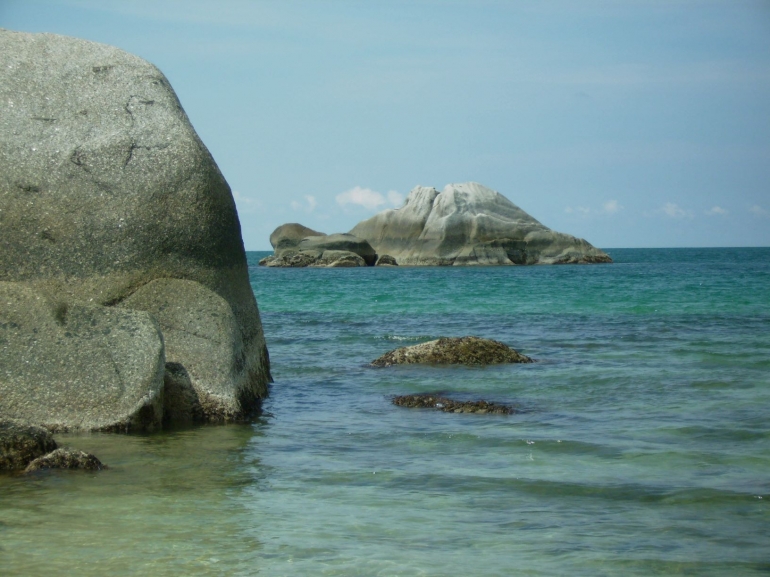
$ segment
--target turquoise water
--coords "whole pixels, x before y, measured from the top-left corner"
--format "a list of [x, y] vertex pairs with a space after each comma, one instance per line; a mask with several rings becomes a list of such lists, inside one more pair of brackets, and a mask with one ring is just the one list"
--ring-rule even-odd
[[[58, 437], [59, 441], [96, 452], [112, 469], [95, 474], [52, 473], [32, 477], [0, 477], [0, 574], [171, 575], [767, 575], [770, 568], [770, 249], [610, 249], [613, 265], [468, 268], [266, 269], [255, 264], [264, 253], [249, 253], [251, 280], [259, 303], [276, 381], [262, 417], [252, 425], [203, 428], [159, 435]], [[367, 367], [367, 363], [390, 349], [438, 337], [472, 334], [501, 340], [539, 360], [536, 364], [487, 367]], [[390, 395], [430, 391], [515, 404], [520, 412], [511, 416], [454, 414], [398, 408], [390, 404]]]

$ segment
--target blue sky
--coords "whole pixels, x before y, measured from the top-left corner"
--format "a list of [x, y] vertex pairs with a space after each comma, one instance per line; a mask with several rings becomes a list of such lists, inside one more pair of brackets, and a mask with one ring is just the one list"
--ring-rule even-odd
[[327, 233], [348, 231], [360, 220], [396, 204], [416, 185], [442, 187], [451, 182], [476, 181], [499, 191], [549, 227], [580, 236], [601, 247], [732, 246], [770, 246], [770, 1], [620, 0], [487, 1], [483, 0], [340, 1], [66, 0], [0, 0], [0, 27], [21, 31], [62, 33], [114, 45], [154, 62], [169, 78], [191, 120], [234, 190], [247, 250], [268, 250], [270, 231], [284, 222], [298, 222]]

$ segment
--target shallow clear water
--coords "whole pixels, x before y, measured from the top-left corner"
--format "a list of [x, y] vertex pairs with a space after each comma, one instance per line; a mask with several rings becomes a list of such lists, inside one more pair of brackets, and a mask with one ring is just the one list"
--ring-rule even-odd
[[[0, 477], [0, 574], [155, 575], [762, 575], [770, 571], [770, 249], [616, 249], [614, 265], [467, 268], [269, 269], [255, 266], [261, 253], [250, 253], [252, 283], [259, 302], [276, 380], [262, 418], [252, 425], [203, 428], [149, 436], [91, 435], [57, 440], [95, 453], [112, 468], [96, 474], [58, 472], [26, 477]], [[479, 368], [441, 367], [370, 368], [366, 364], [389, 349], [438, 337], [468, 334], [498, 339], [539, 360], [535, 364]], [[509, 416], [448, 414], [394, 407], [390, 395], [432, 391], [515, 404], [520, 412]]]

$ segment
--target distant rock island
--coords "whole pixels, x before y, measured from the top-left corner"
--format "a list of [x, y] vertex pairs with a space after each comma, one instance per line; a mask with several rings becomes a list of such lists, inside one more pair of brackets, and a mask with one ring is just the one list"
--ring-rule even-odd
[[[447, 185], [441, 192], [431, 187], [418, 186], [411, 191], [402, 207], [383, 211], [359, 223], [347, 234], [325, 235], [298, 224], [281, 225], [269, 238], [276, 254], [259, 262], [269, 266], [362, 266], [374, 264], [384, 265], [441, 266], [611, 263], [612, 259], [604, 252], [582, 239], [546, 227], [498, 192], [474, 182]], [[339, 251], [351, 253], [342, 256]]]

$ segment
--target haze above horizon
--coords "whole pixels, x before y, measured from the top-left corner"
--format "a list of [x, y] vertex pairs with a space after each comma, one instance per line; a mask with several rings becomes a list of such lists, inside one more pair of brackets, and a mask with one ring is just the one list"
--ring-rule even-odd
[[171, 82], [193, 124], [233, 189], [247, 250], [270, 250], [268, 235], [280, 224], [294, 221], [327, 233], [348, 231], [361, 220], [400, 203], [415, 185], [442, 187], [451, 182], [476, 181], [493, 188], [552, 229], [585, 238], [597, 247], [770, 246], [770, 3], [764, 1], [606, 0], [534, 2], [435, 0], [353, 2], [156, 0], [118, 3], [89, 0], [1, 0], [0, 27], [20, 31], [65, 34], [121, 47], [156, 64]]

